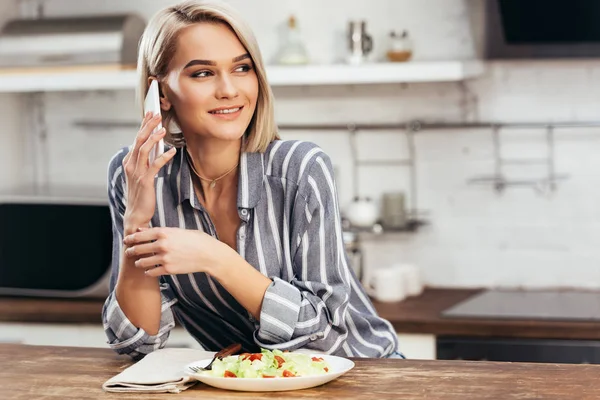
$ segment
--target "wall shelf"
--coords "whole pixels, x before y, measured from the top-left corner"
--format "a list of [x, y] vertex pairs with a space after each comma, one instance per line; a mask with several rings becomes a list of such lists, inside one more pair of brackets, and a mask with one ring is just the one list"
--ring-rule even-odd
[[[393, 63], [377, 63], [354, 66], [341, 64], [296, 66], [267, 66], [267, 74], [271, 86], [339, 85], [383, 84], [392, 83], [457, 82], [476, 77], [484, 72], [484, 63], [473, 59], [472, 61], [444, 61]], [[105, 65], [103, 66], [93, 66], [50, 68], [14, 69], [0, 70], [0, 93], [23, 93], [57, 91], [120, 90], [135, 89], [137, 82], [136, 71], [130, 68], [124, 69], [115, 65]]]

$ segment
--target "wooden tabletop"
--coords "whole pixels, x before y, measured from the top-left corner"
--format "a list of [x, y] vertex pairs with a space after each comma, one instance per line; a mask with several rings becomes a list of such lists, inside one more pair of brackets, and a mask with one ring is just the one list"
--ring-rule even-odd
[[494, 363], [490, 362], [446, 361], [414, 361], [395, 359], [354, 359], [356, 365], [354, 369], [337, 379], [320, 387], [296, 391], [271, 393], [237, 392], [215, 389], [200, 383], [185, 391], [175, 395], [171, 394], [105, 393], [100, 386], [132, 363], [127, 357], [117, 355], [108, 349], [8, 345], [0, 345], [0, 396], [3, 400], [48, 399], [74, 400], [99, 399], [139, 400], [165, 398], [181, 400], [202, 399], [272, 398], [293, 399], [319, 398], [370, 399], [461, 399], [538, 399], [583, 400], [600, 398], [600, 365]]
[[[426, 289], [422, 295], [394, 303], [386, 303], [374, 302], [375, 307], [380, 315], [390, 321], [398, 332], [444, 335], [491, 336], [531, 338], [568, 339], [583, 339], [600, 340], [600, 322], [553, 321], [547, 320], [519, 320], [472, 318], [446, 318], [441, 316], [442, 311], [480, 292], [482, 289]], [[18, 298], [14, 297], [0, 297], [0, 322], [67, 323], [100, 324], [103, 300]]]

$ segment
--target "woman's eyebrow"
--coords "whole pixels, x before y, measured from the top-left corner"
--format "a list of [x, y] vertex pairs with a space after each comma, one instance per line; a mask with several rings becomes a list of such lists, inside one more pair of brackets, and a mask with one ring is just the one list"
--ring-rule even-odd
[[247, 53], [236, 57], [232, 59], [232, 63], [233, 61], [234, 63], [245, 59], [249, 59], [250, 57], [251, 56]]
[[[197, 65], [204, 65], [215, 66], [218, 64], [214, 61], [208, 60], [194, 59], [189, 62], [185, 65], [184, 69]], [[231, 62], [237, 62], [245, 59], [250, 58], [250, 55], [247, 53], [233, 58]]]

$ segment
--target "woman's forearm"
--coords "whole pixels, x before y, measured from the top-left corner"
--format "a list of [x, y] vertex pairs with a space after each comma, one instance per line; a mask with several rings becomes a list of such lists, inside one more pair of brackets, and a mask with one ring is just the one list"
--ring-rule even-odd
[[[115, 291], [116, 297], [122, 310], [133, 325], [144, 330], [151, 335], [156, 335], [160, 329], [161, 311], [161, 296], [158, 278], [146, 276], [143, 269], [137, 268], [134, 264], [135, 258], [126, 256], [124, 253], [127, 247], [123, 246], [120, 258], [120, 265], [118, 278]], [[136, 232], [125, 232], [125, 235]]]
[[227, 256], [222, 258], [222, 262], [207, 272], [216, 279], [246, 310], [250, 312], [255, 319], [260, 320], [260, 313], [264, 296], [267, 289], [272, 282], [270, 279], [263, 275], [252, 266], [237, 253], [228, 247], [231, 251], [226, 252]]

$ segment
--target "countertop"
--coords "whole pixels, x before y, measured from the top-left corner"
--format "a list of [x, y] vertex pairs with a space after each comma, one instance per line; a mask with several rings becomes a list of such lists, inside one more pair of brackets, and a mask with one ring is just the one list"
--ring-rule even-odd
[[100, 388], [104, 381], [115, 375], [131, 364], [131, 360], [108, 349], [30, 346], [20, 345], [0, 345], [0, 392], [3, 400], [37, 399], [84, 400], [89, 399], [142, 400], [146, 399], [169, 398], [180, 400], [203, 399], [270, 398], [295, 399], [318, 398], [370, 399], [482, 399], [572, 399], [583, 400], [600, 398], [600, 365], [502, 363], [458, 361], [423, 361], [392, 359], [353, 359], [356, 364], [355, 368], [339, 378], [322, 386], [304, 390], [272, 393], [238, 392], [215, 389], [200, 383], [179, 394], [150, 395], [146, 394], [106, 393]]
[[441, 316], [442, 311], [470, 297], [483, 291], [483, 289], [427, 289], [419, 296], [395, 303], [384, 303], [374, 302], [375, 307], [380, 315], [389, 320], [398, 332], [432, 334], [440, 336], [461, 335], [467, 336], [531, 338], [552, 339], [559, 339], [600, 340], [600, 321], [568, 321], [533, 319], [450, 318]]
[[[482, 289], [425, 289], [420, 296], [407, 299], [401, 302], [393, 303], [373, 302], [379, 314], [390, 321], [398, 332], [445, 335], [494, 336], [530, 338], [580, 339], [600, 340], [600, 322], [586, 322], [539, 320], [518, 320], [469, 318], [445, 318], [440, 315], [442, 311], [480, 292]], [[0, 322], [64, 323], [101, 324], [100, 316], [103, 300], [38, 299], [33, 298], [0, 297]]]

